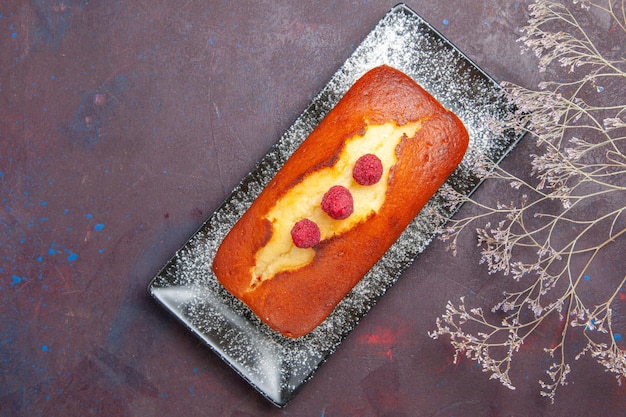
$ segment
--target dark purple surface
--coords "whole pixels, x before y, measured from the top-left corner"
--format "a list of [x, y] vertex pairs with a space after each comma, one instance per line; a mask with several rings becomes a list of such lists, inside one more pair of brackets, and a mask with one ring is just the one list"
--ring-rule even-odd
[[[576, 362], [570, 385], [560, 388], [555, 406], [540, 397], [537, 383], [546, 360], [541, 343], [525, 345], [512, 373], [518, 390], [512, 391], [489, 379], [470, 361], [452, 365], [452, 348], [443, 341], [427, 338], [447, 301], [474, 292], [492, 305], [501, 289], [500, 277], [487, 275], [474, 241], [464, 242], [455, 258], [437, 241], [418, 259], [285, 409], [272, 406], [146, 295], [147, 283], [283, 133], [394, 2], [163, 2], [10, 1], [0, 7], [0, 288], [2, 320], [0, 327], [0, 413], [4, 416], [68, 415], [165, 416], [211, 415], [222, 416], [450, 416], [623, 415], [626, 391], [589, 358]], [[515, 40], [526, 19], [527, 2], [463, 1], [445, 2], [406, 2], [495, 79], [535, 86], [540, 77], [530, 56], [521, 56]], [[520, 170], [532, 145], [523, 142], [505, 163]], [[486, 198], [495, 191], [485, 185], [479, 192]], [[548, 329], [536, 337], [557, 337]]]

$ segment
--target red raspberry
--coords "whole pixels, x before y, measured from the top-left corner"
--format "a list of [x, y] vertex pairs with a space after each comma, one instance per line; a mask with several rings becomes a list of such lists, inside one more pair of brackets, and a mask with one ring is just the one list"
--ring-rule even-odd
[[317, 224], [310, 220], [305, 218], [295, 223], [291, 231], [292, 240], [296, 247], [301, 248], [309, 248], [319, 244], [321, 237], [320, 230]]
[[357, 160], [353, 169], [353, 177], [358, 184], [366, 186], [376, 184], [382, 176], [383, 168], [381, 160], [375, 154], [365, 154]]
[[354, 212], [352, 195], [348, 189], [339, 185], [335, 185], [328, 190], [323, 197], [321, 205], [323, 210], [332, 218], [339, 220], [345, 219], [351, 215]]

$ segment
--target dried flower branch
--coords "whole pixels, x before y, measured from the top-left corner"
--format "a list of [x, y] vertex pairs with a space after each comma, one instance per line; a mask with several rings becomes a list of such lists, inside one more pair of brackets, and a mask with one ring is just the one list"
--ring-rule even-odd
[[[619, 343], [621, 337], [612, 320], [615, 303], [626, 281], [626, 274], [609, 283], [605, 282], [594, 292], [588, 290], [589, 271], [600, 256], [612, 246], [623, 245], [626, 234], [626, 106], [622, 93], [626, 90], [626, 60], [622, 49], [605, 51], [590, 19], [599, 16], [610, 19], [609, 32], [619, 39], [617, 44], [626, 44], [626, 1], [608, 0], [604, 3], [584, 1], [575, 7], [553, 1], [539, 0], [529, 7], [530, 17], [520, 40], [524, 51], [536, 54], [539, 68], [557, 81], [542, 82], [535, 91], [511, 84], [504, 84], [508, 97], [517, 110], [511, 119], [501, 123], [500, 128], [527, 129], [537, 142], [538, 152], [530, 156], [530, 179], [521, 179], [479, 154], [473, 163], [488, 181], [504, 181], [516, 192], [513, 203], [489, 205], [446, 188], [444, 193], [450, 204], [467, 203], [475, 207], [471, 214], [450, 219], [440, 236], [454, 253], [459, 238], [478, 222], [487, 224], [476, 230], [482, 254], [481, 263], [485, 263], [489, 272], [513, 276], [511, 287], [487, 315], [481, 308], [468, 308], [463, 297], [458, 305], [448, 302], [445, 314], [436, 321], [437, 329], [429, 334], [433, 338], [448, 337], [456, 352], [455, 361], [464, 356], [477, 361], [492, 378], [513, 389], [510, 374], [513, 358], [525, 341], [541, 326], [557, 321], [560, 334], [557, 343], [544, 349], [553, 360], [546, 372], [548, 380], [539, 382], [543, 395], [554, 401], [558, 387], [567, 384], [571, 357], [566, 349], [574, 331], [582, 334], [586, 343], [573, 359], [588, 355], [614, 374], [619, 383], [626, 375], [626, 351]], [[610, 294], [601, 294], [608, 284]]]

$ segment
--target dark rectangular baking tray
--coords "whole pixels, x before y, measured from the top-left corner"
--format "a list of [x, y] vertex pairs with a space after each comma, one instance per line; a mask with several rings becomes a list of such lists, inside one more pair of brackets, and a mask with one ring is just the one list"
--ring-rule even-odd
[[[440, 224], [435, 212], [451, 215], [455, 209], [446, 206], [437, 193], [384, 256], [340, 303], [328, 319], [311, 333], [295, 340], [284, 337], [274, 332], [256, 318], [245, 305], [231, 295], [219, 284], [211, 270], [212, 259], [222, 239], [292, 153], [360, 76], [373, 67], [384, 64], [400, 69], [420, 84], [444, 105], [458, 115], [469, 131], [471, 149], [484, 153], [499, 162], [521, 137], [510, 131], [496, 137], [484, 127], [487, 119], [505, 120], [510, 111], [502, 96], [500, 86], [416, 13], [402, 3], [389, 11], [356, 49], [300, 116], [258, 164], [240, 183], [223, 203], [150, 282], [148, 290], [153, 297], [266, 398], [279, 407], [286, 405], [385, 292], [428, 245]], [[470, 195], [480, 184], [481, 178], [466, 159], [448, 181], [455, 189]]]

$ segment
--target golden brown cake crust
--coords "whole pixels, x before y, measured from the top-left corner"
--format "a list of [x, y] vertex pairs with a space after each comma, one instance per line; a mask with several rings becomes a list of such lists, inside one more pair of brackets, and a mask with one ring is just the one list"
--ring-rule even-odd
[[[241, 299], [263, 321], [273, 329], [289, 337], [299, 337], [311, 331], [327, 317], [341, 300], [380, 258], [462, 160], [468, 144], [468, 134], [461, 121], [404, 73], [387, 66], [372, 69], [360, 78], [294, 153], [228, 234], [218, 249], [212, 267], [219, 281], [235, 296]], [[264, 218], [278, 199], [310, 173], [335, 163], [347, 139], [364, 130], [368, 124], [383, 124], [392, 121], [399, 125], [420, 121], [422, 126], [413, 137], [404, 137], [395, 150], [399, 162], [391, 168], [385, 200], [379, 211], [341, 235], [321, 242], [316, 246], [313, 261], [300, 269], [279, 273], [250, 290], [250, 271], [255, 263], [255, 254], [272, 236], [272, 225]]]

